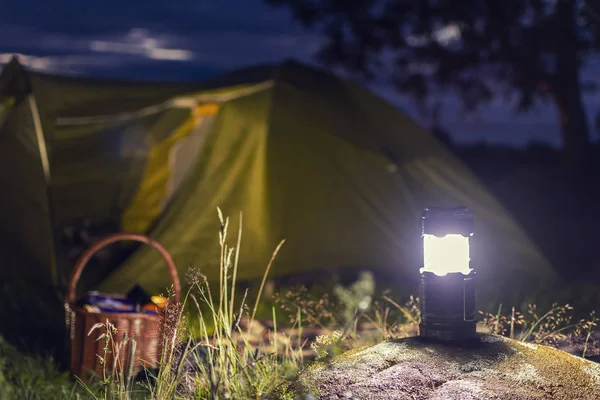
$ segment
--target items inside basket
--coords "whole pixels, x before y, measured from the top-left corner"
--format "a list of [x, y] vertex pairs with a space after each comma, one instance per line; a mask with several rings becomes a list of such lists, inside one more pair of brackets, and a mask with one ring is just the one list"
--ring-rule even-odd
[[136, 284], [128, 291], [126, 295], [112, 295], [102, 294], [96, 291], [91, 291], [87, 293], [77, 302], [76, 306], [82, 308], [91, 313], [139, 313], [153, 315], [157, 315], [163, 311], [167, 305], [168, 299], [162, 296], [155, 295], [153, 296], [149, 295], [141, 286]]

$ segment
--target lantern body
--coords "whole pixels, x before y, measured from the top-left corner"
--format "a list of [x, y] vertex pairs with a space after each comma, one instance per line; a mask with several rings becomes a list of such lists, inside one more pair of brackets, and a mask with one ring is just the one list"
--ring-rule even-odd
[[422, 217], [423, 257], [423, 266], [420, 271], [421, 277], [420, 297], [421, 315], [420, 333], [421, 337], [445, 340], [465, 340], [475, 336], [475, 272], [471, 267], [471, 239], [473, 235], [473, 212], [463, 207], [453, 208], [429, 208], [424, 211]]

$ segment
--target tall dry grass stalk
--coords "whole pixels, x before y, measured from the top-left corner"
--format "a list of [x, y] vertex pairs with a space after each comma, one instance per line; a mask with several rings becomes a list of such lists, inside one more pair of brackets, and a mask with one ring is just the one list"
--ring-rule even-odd
[[127, 336], [121, 341], [116, 340], [117, 328], [108, 320], [104, 323], [98, 323], [93, 326], [88, 333], [88, 336], [97, 331], [103, 331], [96, 340], [105, 342], [101, 354], [97, 355], [102, 367], [102, 377], [96, 377], [91, 386], [87, 384], [77, 376], [76, 379], [95, 400], [129, 400], [140, 398], [143, 393], [136, 389], [133, 372], [133, 364], [131, 361], [128, 366], [122, 364], [124, 357], [121, 356], [125, 350], [129, 353], [127, 359], [132, 361], [136, 348], [136, 341], [132, 338]]
[[[293, 341], [283, 333], [277, 332], [276, 324], [273, 331], [268, 333], [268, 346], [254, 344], [254, 321], [267, 276], [282, 245], [283, 241], [276, 248], [265, 270], [255, 303], [250, 316], [246, 303], [248, 290], [241, 296], [236, 296], [236, 282], [240, 257], [240, 246], [242, 238], [242, 216], [240, 212], [239, 229], [235, 247], [228, 246], [227, 233], [229, 221], [218, 208], [220, 256], [218, 289], [213, 291], [206, 277], [198, 272], [190, 274], [190, 287], [180, 304], [169, 304], [165, 312], [161, 347], [160, 368], [156, 371], [146, 370], [142, 385], [145, 389], [147, 398], [161, 400], [185, 398], [196, 399], [242, 399], [257, 398], [272, 391], [285, 379], [297, 373], [303, 365], [302, 344]], [[127, 376], [119, 377], [107, 372], [102, 380], [105, 384], [102, 397], [94, 397], [98, 400], [130, 400], [133, 391], [132, 380]], [[193, 331], [184, 311], [190, 306], [198, 316], [197, 335], [192, 335]], [[108, 336], [101, 337], [111, 340], [115, 332], [107, 325]], [[297, 324], [299, 338], [303, 326]], [[242, 325], [242, 320], [251, 322]]]

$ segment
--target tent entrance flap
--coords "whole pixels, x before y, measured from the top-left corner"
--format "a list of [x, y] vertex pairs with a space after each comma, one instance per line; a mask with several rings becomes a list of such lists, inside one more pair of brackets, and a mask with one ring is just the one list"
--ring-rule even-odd
[[193, 109], [173, 131], [164, 139], [151, 146], [147, 163], [141, 183], [130, 204], [123, 214], [121, 225], [123, 232], [146, 233], [164, 209], [180, 187], [197, 161], [197, 157], [200, 153], [206, 137], [209, 133], [212, 122], [219, 108], [216, 103], [200, 105]]

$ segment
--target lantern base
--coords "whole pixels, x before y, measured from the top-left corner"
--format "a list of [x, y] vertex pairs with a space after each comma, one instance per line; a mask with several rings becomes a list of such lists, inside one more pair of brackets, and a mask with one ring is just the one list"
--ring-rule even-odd
[[476, 338], [476, 325], [473, 323], [462, 321], [457, 321], [453, 323], [449, 321], [438, 322], [432, 321], [428, 321], [424, 323], [419, 324], [419, 334], [422, 338], [429, 339], [434, 339], [444, 341], [457, 341], [470, 340]]
[[421, 273], [420, 304], [421, 317], [420, 336], [424, 338], [453, 341], [474, 339], [476, 335], [474, 279], [476, 273], [472, 271], [468, 276], [460, 273], [450, 273], [444, 276], [438, 276], [429, 272]]

